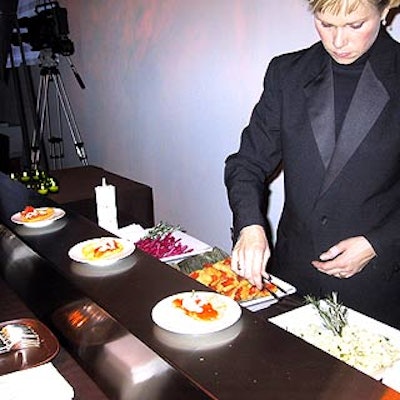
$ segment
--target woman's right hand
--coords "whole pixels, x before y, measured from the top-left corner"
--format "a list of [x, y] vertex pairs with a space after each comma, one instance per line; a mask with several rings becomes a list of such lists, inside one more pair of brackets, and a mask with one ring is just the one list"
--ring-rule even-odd
[[232, 252], [231, 265], [233, 271], [247, 280], [261, 290], [264, 286], [262, 281], [264, 277], [268, 278], [269, 275], [265, 272], [266, 265], [270, 257], [270, 247], [263, 227], [259, 225], [251, 225], [243, 228], [240, 232], [239, 238], [236, 243]]

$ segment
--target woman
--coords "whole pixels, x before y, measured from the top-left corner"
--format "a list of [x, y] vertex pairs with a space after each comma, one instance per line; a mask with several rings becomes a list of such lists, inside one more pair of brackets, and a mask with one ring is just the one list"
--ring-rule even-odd
[[234, 220], [235, 245], [232, 254], [232, 269], [260, 288], [271, 251], [265, 232], [265, 183], [279, 165], [283, 165], [284, 174], [285, 202], [278, 229], [277, 242], [271, 265], [271, 272], [295, 285], [301, 295], [310, 294], [323, 297], [335, 290], [346, 305], [392, 325], [400, 328], [400, 45], [387, 34], [383, 26], [389, 10], [400, 4], [399, 0], [309, 0], [309, 4], [321, 41], [307, 49], [277, 57], [270, 63], [264, 82], [264, 92], [254, 110], [249, 124], [243, 132], [239, 151], [226, 159], [225, 180]]

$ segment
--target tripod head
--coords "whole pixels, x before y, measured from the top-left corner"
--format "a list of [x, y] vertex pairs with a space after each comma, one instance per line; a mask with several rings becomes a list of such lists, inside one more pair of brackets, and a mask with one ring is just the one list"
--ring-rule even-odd
[[38, 58], [41, 69], [48, 68], [48, 69], [53, 68], [57, 68], [59, 64], [59, 56], [55, 53], [49, 48], [44, 49], [40, 50]]
[[[41, 68], [41, 75], [45, 74], [49, 71], [59, 74], [58, 66], [59, 64], [60, 56], [56, 53], [50, 48], [41, 49], [38, 57], [39, 61], [39, 65]], [[79, 85], [83, 89], [87, 88], [86, 87], [81, 77], [76, 68], [72, 62], [70, 56], [65, 56], [74, 75]]]

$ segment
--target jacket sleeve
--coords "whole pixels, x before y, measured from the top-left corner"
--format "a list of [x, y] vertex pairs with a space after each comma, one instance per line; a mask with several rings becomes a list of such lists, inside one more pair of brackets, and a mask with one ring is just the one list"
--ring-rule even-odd
[[385, 214], [380, 216], [379, 223], [374, 228], [370, 230], [364, 235], [373, 247], [378, 257], [389, 253], [394, 260], [398, 260], [400, 256], [400, 175], [399, 179], [387, 196], [391, 200], [388, 200], [389, 204], [387, 208], [379, 207], [379, 204], [375, 208], [375, 213], [383, 214], [384, 210], [388, 210]]
[[239, 151], [229, 156], [225, 163], [225, 184], [227, 188], [229, 203], [233, 213], [234, 238], [237, 238], [238, 234], [243, 227], [254, 224], [258, 224], [266, 227], [266, 206], [267, 180], [279, 166], [281, 158], [280, 121], [281, 97], [279, 79], [278, 59], [274, 58], [269, 65], [264, 81], [264, 89], [260, 99], [253, 111], [248, 125], [242, 132]]

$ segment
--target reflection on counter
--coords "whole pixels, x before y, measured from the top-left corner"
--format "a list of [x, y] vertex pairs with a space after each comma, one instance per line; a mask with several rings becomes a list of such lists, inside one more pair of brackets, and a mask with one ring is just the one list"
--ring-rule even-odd
[[58, 231], [64, 228], [67, 223], [67, 219], [63, 217], [63, 219], [52, 221], [52, 223], [48, 225], [40, 227], [33, 228], [28, 226], [22, 225], [16, 227], [15, 230], [16, 233], [22, 236], [36, 236], [48, 234]]
[[71, 272], [77, 275], [85, 277], [101, 277], [110, 276], [122, 273], [127, 271], [134, 267], [136, 260], [133, 255], [128, 257], [113, 264], [104, 266], [100, 265], [99, 266], [86, 263], [71, 262]]
[[113, 373], [119, 374], [123, 377], [124, 385], [135, 385], [146, 381], [155, 376], [161, 375], [170, 369], [171, 367], [155, 353], [147, 347], [140, 341], [132, 335], [127, 334], [120, 338], [106, 344], [103, 348], [102, 354], [100, 356], [100, 364], [104, 366], [104, 373], [108, 374]]
[[113, 393], [118, 393], [118, 397], [112, 397], [119, 400], [131, 400], [135, 399], [146, 400], [164, 399], [185, 400], [203, 400], [210, 399], [207, 395], [193, 385], [163, 359], [134, 336], [127, 331], [125, 335], [108, 343], [101, 348], [93, 363], [99, 378]]
[[120, 330], [118, 323], [102, 309], [93, 302], [88, 299], [83, 299], [64, 306], [60, 308], [53, 313], [52, 319], [55, 325], [67, 338], [78, 346], [83, 348], [88, 346], [103, 345], [109, 341], [115, 339], [123, 334]]
[[62, 307], [53, 314], [52, 319], [55, 325], [72, 345], [79, 356], [86, 359], [99, 377], [104, 385], [114, 392], [119, 392], [118, 399], [125, 400], [136, 398], [144, 398], [149, 399], [162, 393], [164, 387], [171, 385], [171, 376], [175, 376], [176, 372], [172, 367], [115, 321], [108, 313], [88, 299], [83, 299]]
[[154, 325], [153, 332], [156, 338], [163, 344], [175, 349], [196, 351], [199, 350], [203, 351], [218, 348], [218, 347], [230, 344], [241, 333], [243, 325], [242, 321], [240, 320], [230, 327], [221, 331], [210, 334], [190, 335], [192, 334], [180, 334], [171, 332]]
[[58, 309], [53, 313], [52, 318], [55, 325], [65, 337], [72, 348], [85, 362], [95, 374], [98, 381], [106, 392], [117, 394], [117, 400], [146, 399], [152, 400], [163, 398], [165, 393], [175, 393], [174, 399], [179, 400], [188, 399], [204, 399], [208, 398], [204, 393], [195, 388], [164, 360], [123, 327], [101, 308], [90, 300], [86, 298], [79, 301], [75, 301]]

